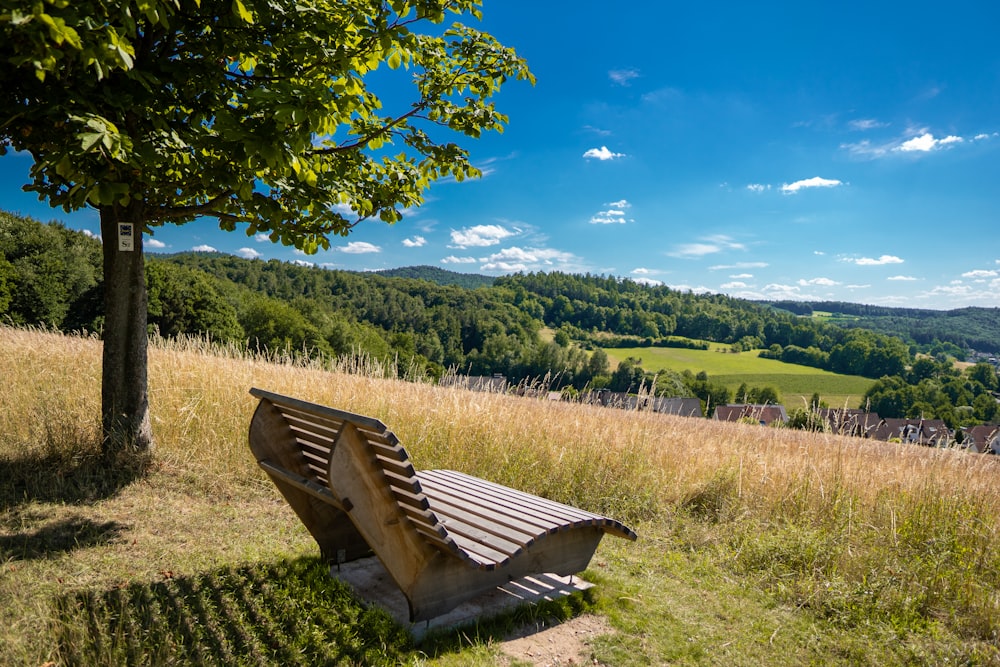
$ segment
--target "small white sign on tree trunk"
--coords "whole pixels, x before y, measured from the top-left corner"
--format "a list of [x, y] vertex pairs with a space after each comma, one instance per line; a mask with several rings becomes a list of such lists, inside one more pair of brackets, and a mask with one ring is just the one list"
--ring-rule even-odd
[[134, 251], [134, 223], [120, 222], [118, 225], [118, 229], [119, 251], [126, 252], [130, 252]]

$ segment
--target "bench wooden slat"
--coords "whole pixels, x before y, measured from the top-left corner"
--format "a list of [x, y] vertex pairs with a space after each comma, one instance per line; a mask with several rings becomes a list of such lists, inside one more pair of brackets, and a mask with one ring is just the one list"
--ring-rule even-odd
[[517, 542], [523, 546], [527, 546], [532, 543], [540, 531], [547, 533], [555, 524], [531, 521], [531, 518], [520, 513], [514, 514], [494, 505], [486, 506], [470, 502], [467, 496], [452, 492], [446, 487], [442, 487], [435, 481], [425, 479], [422, 473], [419, 474], [426, 495], [430, 501], [432, 510], [441, 518], [455, 516], [464, 520], [470, 520], [476, 516], [484, 526], [489, 526], [496, 534]]
[[436, 480], [439, 484], [448, 486], [456, 490], [460, 489], [469, 498], [469, 502], [484, 506], [494, 505], [512, 513], [518, 513], [527, 521], [534, 522], [552, 531], [564, 530], [568, 521], [575, 525], [586, 525], [599, 519], [598, 515], [583, 512], [557, 502], [524, 493], [453, 471], [442, 470], [422, 471], [421, 476], [428, 480]]
[[374, 548], [410, 604], [411, 620], [430, 618], [498, 584], [528, 574], [573, 574], [586, 568], [604, 532], [635, 540], [635, 532], [612, 519], [465, 474], [446, 470], [416, 471], [400, 441], [379, 420], [255, 389], [250, 392], [261, 400], [250, 427], [250, 445], [260, 465], [273, 477], [326, 556], [349, 560], [363, 556]]
[[515, 506], [524, 506], [533, 508], [541, 515], [552, 516], [563, 522], [571, 521], [576, 525], [603, 525], [604, 521], [614, 522], [606, 517], [562, 503], [530, 494], [474, 477], [453, 471], [436, 471], [449, 478], [453, 483], [458, 484], [463, 482], [487, 495], [483, 497], [495, 498], [500, 497], [507, 499]]
[[335, 437], [345, 423], [349, 422], [355, 425], [366, 439], [370, 442], [388, 447], [393, 447], [399, 444], [397, 437], [390, 431], [385, 430], [384, 425], [380, 428], [368, 428], [353, 419], [325, 419], [321, 416], [311, 413], [295, 410], [284, 409], [282, 412], [289, 424], [297, 426], [306, 431], [311, 431], [321, 434], [331, 434]]

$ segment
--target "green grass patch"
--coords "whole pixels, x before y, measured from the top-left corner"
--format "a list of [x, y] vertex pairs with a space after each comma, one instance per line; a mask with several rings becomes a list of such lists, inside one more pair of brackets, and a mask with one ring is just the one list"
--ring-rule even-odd
[[809, 367], [759, 357], [759, 350], [732, 354], [726, 346], [717, 346], [707, 351], [672, 348], [641, 347], [633, 348], [606, 348], [610, 361], [616, 363], [628, 357], [640, 358], [644, 369], [654, 372], [661, 370], [706, 372], [711, 380], [723, 384], [734, 391], [744, 382], [749, 386], [774, 386], [788, 407], [798, 407], [806, 403], [813, 393], [817, 393], [832, 407], [857, 407], [864, 394], [874, 381], [865, 377], [844, 375]]

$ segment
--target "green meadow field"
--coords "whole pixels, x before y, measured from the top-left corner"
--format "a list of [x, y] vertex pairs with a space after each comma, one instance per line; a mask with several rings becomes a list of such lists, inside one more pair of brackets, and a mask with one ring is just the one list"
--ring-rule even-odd
[[743, 382], [750, 386], [771, 386], [777, 389], [784, 404], [790, 408], [805, 406], [812, 394], [818, 392], [822, 400], [832, 407], [858, 407], [864, 394], [874, 381], [865, 377], [842, 375], [822, 370], [758, 357], [759, 350], [737, 353], [730, 352], [728, 346], [715, 344], [708, 350], [649, 347], [621, 348], [604, 348], [611, 362], [615, 364], [629, 357], [639, 358], [647, 371], [671, 370], [679, 372], [689, 370], [695, 373], [705, 371], [711, 380], [723, 384], [734, 392]]

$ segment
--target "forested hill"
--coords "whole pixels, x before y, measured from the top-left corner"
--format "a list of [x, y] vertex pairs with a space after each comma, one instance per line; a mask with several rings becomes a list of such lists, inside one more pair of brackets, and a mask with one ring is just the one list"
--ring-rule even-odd
[[427, 265], [421, 265], [374, 271], [370, 273], [389, 278], [408, 278], [428, 281], [440, 285], [452, 285], [472, 289], [491, 286], [494, 282], [494, 278], [477, 274], [471, 274], [454, 272]]
[[897, 336], [921, 346], [933, 346], [935, 342], [950, 343], [959, 347], [996, 354], [1000, 352], [1000, 308], [969, 307], [944, 311], [925, 309], [899, 308], [840, 302], [761, 302], [803, 316], [811, 316], [817, 313], [830, 313], [843, 325], [864, 328], [890, 335]]
[[[276, 261], [249, 260], [214, 252], [148, 256], [149, 324], [163, 335], [204, 333], [219, 341], [305, 353], [342, 354], [358, 351], [410, 361], [436, 374], [451, 366], [473, 374], [502, 373], [515, 380], [559, 372], [562, 381], [579, 386], [602, 369], [587, 369], [587, 350], [614, 345], [690, 345], [693, 339], [729, 344], [735, 350], [757, 350], [774, 359], [875, 378], [897, 374], [912, 361], [908, 343], [945, 341], [975, 331], [978, 350], [1000, 350], [1000, 333], [995, 310], [965, 309], [928, 318], [922, 310], [897, 317], [883, 311], [855, 322], [882, 324], [883, 335], [813, 317], [805, 317], [768, 305], [717, 295], [699, 295], [612, 277], [542, 273], [505, 276], [471, 290], [452, 282], [459, 275], [426, 266], [402, 272], [418, 277], [325, 270]], [[19, 324], [46, 324], [65, 329], [99, 330], [101, 323], [101, 254], [99, 241], [56, 224], [44, 224], [0, 211], [0, 319]], [[938, 323], [938, 330], [892, 329], [891, 324]], [[547, 343], [537, 335], [542, 326], [557, 330], [556, 343]]]

